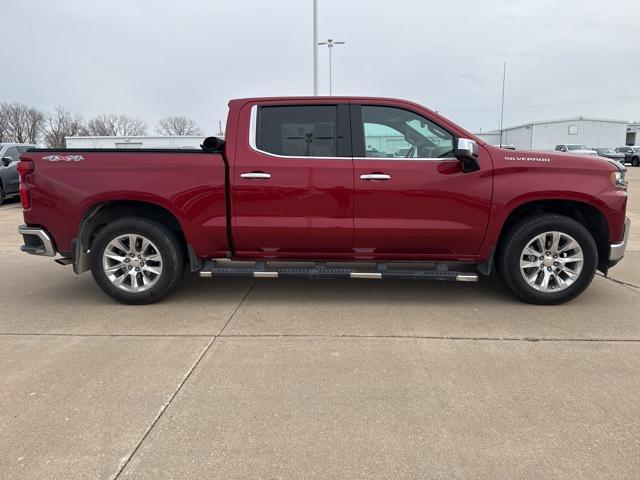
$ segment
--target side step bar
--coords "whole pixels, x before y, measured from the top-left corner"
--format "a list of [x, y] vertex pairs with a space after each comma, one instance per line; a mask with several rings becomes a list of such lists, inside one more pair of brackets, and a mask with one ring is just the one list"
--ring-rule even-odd
[[226, 261], [224, 266], [214, 260], [204, 261], [204, 266], [199, 272], [199, 276], [204, 278], [223, 277], [282, 278], [280, 277], [317, 279], [326, 278], [377, 279], [405, 279], [474, 282], [478, 281], [478, 274], [471, 272], [449, 270], [446, 264], [431, 264], [437, 268], [431, 269], [410, 269], [390, 268], [389, 264], [377, 263], [373, 270], [364, 270], [346, 267], [328, 267], [325, 262], [318, 262], [312, 267], [297, 267], [268, 265], [263, 261], [258, 261], [252, 266], [233, 266], [233, 262]]

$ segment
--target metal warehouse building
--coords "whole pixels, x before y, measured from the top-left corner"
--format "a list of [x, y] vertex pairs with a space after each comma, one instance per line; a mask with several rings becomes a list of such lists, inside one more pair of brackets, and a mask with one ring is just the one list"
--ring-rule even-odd
[[[559, 120], [534, 122], [504, 129], [502, 136], [502, 145], [512, 145], [518, 149], [553, 150], [557, 144], [583, 144], [589, 147], [617, 147], [625, 144], [629, 122], [621, 120], [610, 120], [581, 117]], [[488, 132], [481, 132], [476, 135], [491, 144], [496, 145], [500, 144], [500, 130], [495, 130]]]
[[206, 136], [67, 136], [65, 139], [66, 147], [79, 149], [86, 148], [182, 148], [199, 149]]

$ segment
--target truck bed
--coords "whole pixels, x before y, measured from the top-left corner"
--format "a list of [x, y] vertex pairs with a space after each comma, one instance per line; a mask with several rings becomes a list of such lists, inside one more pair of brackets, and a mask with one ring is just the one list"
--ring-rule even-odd
[[225, 185], [226, 171], [223, 155], [200, 150], [168, 149], [32, 149], [22, 155], [21, 159], [34, 162], [34, 170], [27, 185], [31, 199], [31, 208], [25, 211], [25, 221], [32, 225], [46, 225], [56, 241], [58, 251], [71, 254], [72, 242], [78, 235], [77, 227], [86, 215], [102, 205], [115, 202], [127, 202], [133, 205], [136, 201], [154, 204], [164, 208], [174, 216], [195, 252], [202, 257], [225, 255], [229, 248], [227, 238], [227, 213]]

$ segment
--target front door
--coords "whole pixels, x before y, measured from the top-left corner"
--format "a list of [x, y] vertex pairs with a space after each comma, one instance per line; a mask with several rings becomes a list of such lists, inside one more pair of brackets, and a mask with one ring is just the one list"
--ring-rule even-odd
[[248, 105], [240, 112], [240, 125], [249, 125], [247, 136], [239, 130], [234, 164], [232, 170], [232, 212], [235, 249], [238, 257], [288, 258], [328, 258], [344, 256], [351, 252], [353, 236], [353, 168], [349, 130], [349, 103], [285, 105], [267, 103]]
[[381, 258], [451, 259], [466, 258], [472, 259], [482, 243], [489, 219], [492, 191], [491, 161], [488, 153], [480, 147], [480, 171], [462, 173], [460, 162], [452, 156], [456, 136], [450, 131], [429, 118], [427, 113], [384, 105], [353, 105], [351, 114], [353, 123], [355, 200], [354, 211], [354, 250], [360, 257]]

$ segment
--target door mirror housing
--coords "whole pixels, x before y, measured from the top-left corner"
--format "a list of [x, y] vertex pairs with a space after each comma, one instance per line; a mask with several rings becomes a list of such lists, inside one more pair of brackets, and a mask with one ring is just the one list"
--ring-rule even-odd
[[3, 157], [2, 160], [2, 165], [6, 167], [10, 165], [13, 161], [14, 160], [10, 157]]
[[456, 146], [454, 150], [454, 155], [461, 163], [463, 172], [465, 173], [479, 170], [480, 166], [478, 162], [478, 145], [474, 140], [463, 138], [458, 138], [456, 141]]

